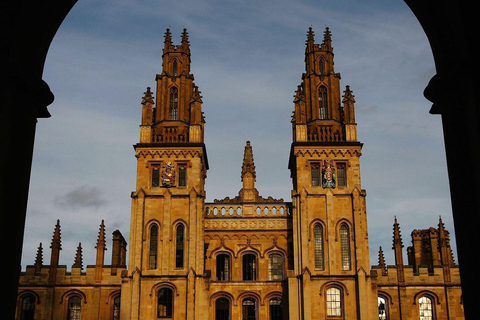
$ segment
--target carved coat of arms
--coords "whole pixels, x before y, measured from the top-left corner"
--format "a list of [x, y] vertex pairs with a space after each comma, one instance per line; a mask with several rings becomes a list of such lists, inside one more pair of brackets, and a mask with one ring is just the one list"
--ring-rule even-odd
[[322, 165], [322, 184], [323, 188], [335, 188], [336, 186], [336, 177], [335, 166], [333, 160], [325, 160]]
[[174, 165], [170, 162], [167, 162], [163, 165], [162, 170], [162, 176], [161, 174], [162, 180], [162, 186], [167, 187], [171, 187], [175, 186], [175, 169]]

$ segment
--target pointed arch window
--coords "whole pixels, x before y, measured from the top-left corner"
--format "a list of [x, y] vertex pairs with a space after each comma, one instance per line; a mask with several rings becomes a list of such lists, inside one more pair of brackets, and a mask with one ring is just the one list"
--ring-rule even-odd
[[328, 109], [327, 92], [327, 88], [324, 86], [320, 86], [319, 91], [319, 119], [328, 119]]
[[321, 224], [317, 223], [318, 224], [315, 224], [313, 232], [314, 236], [314, 245], [315, 269], [318, 270], [324, 270], [324, 254], [323, 233], [323, 228]]
[[154, 223], [150, 228], [150, 233], [149, 254], [149, 269], [155, 269], [157, 268], [157, 264], [158, 244], [158, 226]]
[[157, 318], [172, 318], [173, 312], [173, 291], [169, 288], [162, 288], [158, 290], [157, 307]]
[[324, 74], [325, 62], [323, 59], [320, 59], [319, 62], [319, 73], [320, 75]]
[[171, 87], [170, 92], [170, 111], [170, 120], [177, 120], [178, 108], [178, 89], [175, 87]]
[[282, 300], [279, 298], [271, 298], [269, 302], [270, 320], [282, 320], [283, 318]]
[[120, 294], [113, 299], [112, 320], [119, 320], [120, 318], [120, 299], [121, 301]]
[[34, 296], [30, 294], [28, 294], [22, 299], [21, 304], [21, 315], [20, 320], [33, 320], [34, 318], [35, 308], [35, 304], [36, 300]]
[[350, 247], [350, 233], [347, 224], [343, 223], [340, 228], [340, 236], [341, 248], [341, 252], [342, 270], [351, 270], [351, 266]]
[[379, 320], [389, 320], [388, 309], [387, 301], [384, 297], [380, 296], [378, 298], [378, 310]]
[[269, 255], [269, 280], [276, 281], [282, 281], [283, 279], [283, 255], [282, 255], [278, 253], [274, 253]]
[[184, 253], [185, 227], [182, 223], [177, 226], [176, 233], [176, 246], [175, 263], [175, 267], [179, 269], [184, 268]]
[[247, 298], [243, 300], [242, 305], [242, 316], [243, 314], [242, 320], [257, 320], [257, 310], [256, 306], [257, 304], [255, 299], [251, 298]]
[[421, 296], [418, 301], [420, 320], [434, 320], [433, 313], [433, 306], [432, 299], [426, 296]]
[[218, 299], [217, 299], [215, 303], [215, 320], [230, 320], [230, 303], [228, 299], [223, 297]]
[[176, 78], [177, 74], [177, 69], [178, 67], [177, 62], [175, 59], [172, 66], [173, 72], [173, 76], [175, 76]]
[[242, 259], [243, 269], [243, 280], [246, 281], [255, 281], [256, 279], [256, 263], [257, 265], [256, 259], [256, 255], [254, 254], [245, 254]]
[[216, 258], [216, 276], [218, 281], [229, 281], [231, 272], [230, 269], [231, 264], [230, 255], [226, 254], [218, 254]]
[[81, 318], [81, 299], [80, 297], [75, 295], [75, 296], [70, 297], [68, 300], [68, 307], [67, 320], [80, 320]]

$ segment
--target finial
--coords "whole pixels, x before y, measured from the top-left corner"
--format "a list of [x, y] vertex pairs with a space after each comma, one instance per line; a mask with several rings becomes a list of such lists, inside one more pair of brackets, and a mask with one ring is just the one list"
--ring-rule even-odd
[[41, 267], [43, 264], [43, 249], [42, 242], [40, 242], [37, 251], [35, 262], [35, 266], [36, 272], [39, 272]]
[[401, 246], [399, 247], [403, 248], [403, 243], [402, 241], [400, 229], [396, 216], [395, 215], [394, 221], [394, 225], [393, 232], [394, 230], [393, 241], [393, 249], [395, 250], [397, 246]]
[[348, 85], [346, 85], [346, 90], [344, 92], [342, 103], [344, 103], [348, 101], [355, 102], [354, 95], [353, 96], [353, 91], [350, 90], [350, 86]]
[[253, 153], [250, 141], [247, 141], [246, 144], [244, 152], [244, 157], [242, 167], [242, 175], [241, 173], [242, 182], [246, 173], [251, 173], [254, 179], [256, 178], [256, 174], [253, 156]]
[[60, 222], [58, 218], [57, 221], [55, 228], [50, 248], [58, 248], [58, 250], [61, 250], [61, 235]]
[[170, 28], [167, 28], [166, 30], [164, 44], [165, 44], [165, 48], [167, 48], [172, 45], [172, 39], [170, 31]]
[[307, 34], [307, 42], [314, 42], [314, 32], [312, 26], [310, 26], [308, 31]]
[[104, 220], [102, 220], [100, 227], [99, 233], [96, 246], [95, 248], [100, 249], [106, 249], [105, 230]]
[[81, 244], [81, 242], [79, 242], [76, 252], [74, 263], [72, 266], [73, 267], [75, 267], [83, 269], [83, 252]]
[[189, 46], [188, 33], [186, 28], [184, 28], [182, 34], [182, 45], [184, 49], [189, 49]]
[[151, 88], [149, 87], [147, 87], [147, 91], [145, 93], [144, 91], [144, 96], [143, 96], [141, 104], [151, 103], [152, 104], [154, 103], [153, 94], [152, 96]]
[[381, 266], [382, 272], [382, 274], [385, 275], [387, 273], [385, 260], [383, 251], [382, 246], [379, 247], [378, 260], [378, 264], [380, 268]]

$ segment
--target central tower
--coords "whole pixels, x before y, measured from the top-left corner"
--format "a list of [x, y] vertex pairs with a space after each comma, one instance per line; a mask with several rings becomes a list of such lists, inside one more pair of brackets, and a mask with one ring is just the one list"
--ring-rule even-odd
[[203, 217], [205, 194], [204, 187], [208, 163], [204, 141], [204, 119], [202, 111], [202, 98], [190, 70], [190, 50], [187, 30], [183, 30], [180, 45], [173, 45], [170, 30], [166, 30], [162, 60], [162, 73], [156, 75], [156, 100], [148, 87], [142, 99], [142, 116], [140, 128], [140, 142], [134, 146], [137, 160], [137, 182], [136, 189], [132, 194], [132, 207], [130, 237], [129, 270], [122, 284], [122, 319], [194, 319], [195, 310], [200, 310], [194, 306], [202, 297], [202, 284], [199, 276], [204, 274], [204, 252]]

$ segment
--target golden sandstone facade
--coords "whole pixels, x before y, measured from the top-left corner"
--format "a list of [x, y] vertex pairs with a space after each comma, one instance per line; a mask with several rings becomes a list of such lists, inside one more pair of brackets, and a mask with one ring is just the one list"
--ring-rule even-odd
[[70, 272], [57, 264], [61, 247], [59, 221], [55, 228], [50, 265], [43, 265], [43, 247], [39, 247], [35, 265], [27, 267], [20, 280], [17, 308], [17, 319], [111, 319], [115, 320], [154, 319], [278, 320], [283, 319], [382, 320], [417, 319], [424, 320], [463, 319], [459, 271], [453, 260], [448, 233], [440, 220], [439, 229], [415, 230], [412, 234], [413, 246], [407, 249], [408, 265], [403, 264], [403, 246], [397, 219], [394, 225], [395, 266], [386, 266], [380, 247], [378, 266], [370, 267], [365, 192], [361, 187], [359, 160], [362, 146], [357, 137], [353, 94], [348, 85], [341, 97], [340, 74], [334, 71], [330, 30], [326, 29], [322, 44], [315, 44], [312, 28], [307, 33], [304, 74], [295, 94], [292, 120], [293, 140], [290, 151], [289, 167], [293, 183], [292, 202], [261, 196], [255, 187], [256, 174], [252, 147], [247, 140], [241, 174], [243, 185], [237, 197], [205, 202], [204, 184], [208, 165], [204, 136], [205, 122], [202, 110], [202, 98], [190, 72], [190, 49], [187, 31], [183, 31], [180, 45], [175, 46], [167, 29], [163, 54], [163, 71], [156, 76], [156, 99], [148, 87], [142, 100], [142, 118], [139, 143], [135, 147], [135, 155], [138, 161], [136, 190], [132, 193], [132, 207], [128, 267], [126, 263], [126, 241], [118, 230], [113, 233], [112, 265], [105, 265], [105, 228], [102, 222], [97, 243], [97, 263], [83, 270], [81, 244]]

